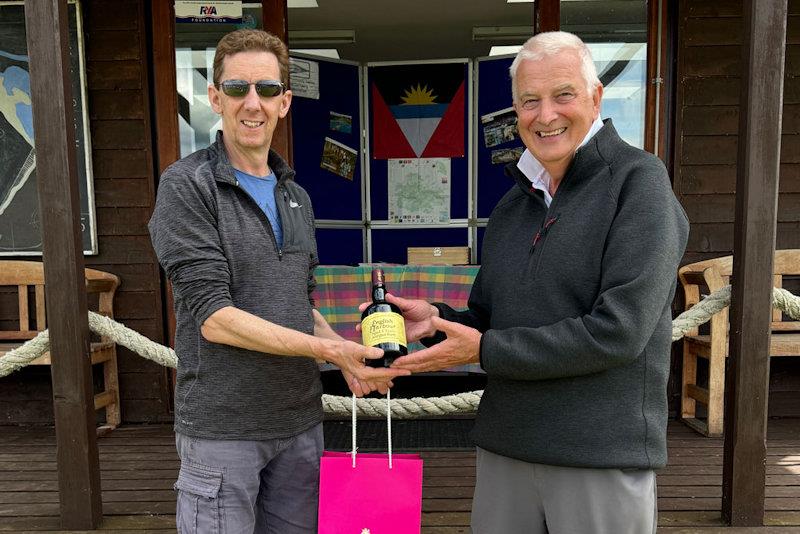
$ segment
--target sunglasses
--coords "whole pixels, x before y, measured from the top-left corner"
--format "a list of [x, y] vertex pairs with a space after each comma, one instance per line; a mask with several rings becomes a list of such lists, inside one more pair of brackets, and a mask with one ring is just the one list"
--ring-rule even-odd
[[244, 80], [226, 80], [216, 85], [221, 89], [225, 95], [232, 97], [243, 97], [248, 94], [250, 85], [254, 85], [258, 95], [262, 97], [273, 97], [282, 94], [286, 89], [285, 85], [281, 82], [276, 80], [261, 80], [251, 83]]

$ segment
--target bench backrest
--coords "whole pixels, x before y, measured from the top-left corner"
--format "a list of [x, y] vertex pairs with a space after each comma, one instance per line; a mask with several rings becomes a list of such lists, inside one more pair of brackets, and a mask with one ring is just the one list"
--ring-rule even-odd
[[[724, 256], [685, 265], [679, 269], [679, 278], [684, 289], [687, 309], [699, 301], [699, 287], [706, 286], [711, 293], [730, 283], [733, 269], [733, 256]], [[783, 287], [783, 276], [800, 276], [800, 249], [786, 249], [784, 250], [776, 250], [773, 262], [773, 287]], [[800, 321], [790, 320], [784, 321], [780, 310], [773, 310], [772, 327], [773, 331], [787, 331], [800, 330]]]
[[[32, 261], [0, 261], [0, 286], [10, 286], [16, 288], [18, 305], [18, 328], [14, 330], [0, 330], [0, 340], [10, 341], [31, 339], [47, 327], [45, 300], [45, 284], [43, 263]], [[115, 292], [120, 283], [119, 278], [115, 275], [101, 271], [87, 268], [85, 272], [86, 289], [89, 294], [98, 294], [98, 312], [109, 317], [113, 317], [113, 300]], [[35, 311], [35, 320], [32, 325], [30, 318], [31, 310]], [[33, 288], [33, 302], [30, 301], [30, 288]]]

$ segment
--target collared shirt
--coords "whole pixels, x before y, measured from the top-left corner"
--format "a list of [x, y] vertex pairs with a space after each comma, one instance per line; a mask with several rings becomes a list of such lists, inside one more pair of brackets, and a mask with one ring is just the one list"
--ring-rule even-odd
[[[552, 196], [549, 191], [549, 188], [552, 178], [539, 161], [526, 149], [517, 164], [518, 169], [531, 181], [533, 188], [543, 191], [545, 204], [549, 207], [552, 201]], [[598, 113], [598, 116], [591, 126], [588, 132], [579, 146], [578, 149], [586, 145], [591, 138], [603, 127], [603, 123]]]

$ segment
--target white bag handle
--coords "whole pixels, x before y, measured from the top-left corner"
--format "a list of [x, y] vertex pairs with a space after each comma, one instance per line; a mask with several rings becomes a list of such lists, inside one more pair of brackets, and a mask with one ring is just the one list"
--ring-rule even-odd
[[[356, 429], [357, 425], [356, 406], [356, 397], [353, 393], [352, 398], [351, 412], [352, 416], [352, 446], [351, 451], [352, 463], [352, 467], [356, 468], [356, 453], [357, 449], [356, 442]], [[387, 418], [388, 440], [388, 451], [389, 469], [392, 469], [393, 465], [392, 460], [392, 446], [391, 423], [390, 389], [387, 392]]]

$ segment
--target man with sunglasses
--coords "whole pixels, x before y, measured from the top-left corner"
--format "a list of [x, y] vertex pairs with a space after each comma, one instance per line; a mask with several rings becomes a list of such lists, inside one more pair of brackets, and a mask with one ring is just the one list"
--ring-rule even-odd
[[321, 392], [317, 359], [334, 363], [341, 369], [352, 391], [359, 396], [374, 390], [386, 391], [394, 377], [410, 373], [402, 370], [373, 369], [364, 365], [363, 359], [381, 357], [382, 351], [340, 339], [312, 305], [313, 270], [318, 263], [311, 203], [307, 194], [294, 180], [294, 172], [270, 146], [278, 120], [285, 117], [292, 101], [288, 85], [288, 49], [277, 37], [259, 30], [238, 30], [223, 37], [217, 46], [208, 94], [212, 109], [221, 116], [222, 126], [214, 144], [171, 165], [161, 176], [156, 205], [149, 227], [155, 251], [174, 288], [176, 322], [175, 348], [179, 359], [175, 397], [175, 432], [181, 466], [177, 482], [177, 527], [180, 532], [251, 532], [281, 534], [316, 533], [319, 465], [323, 445]]

